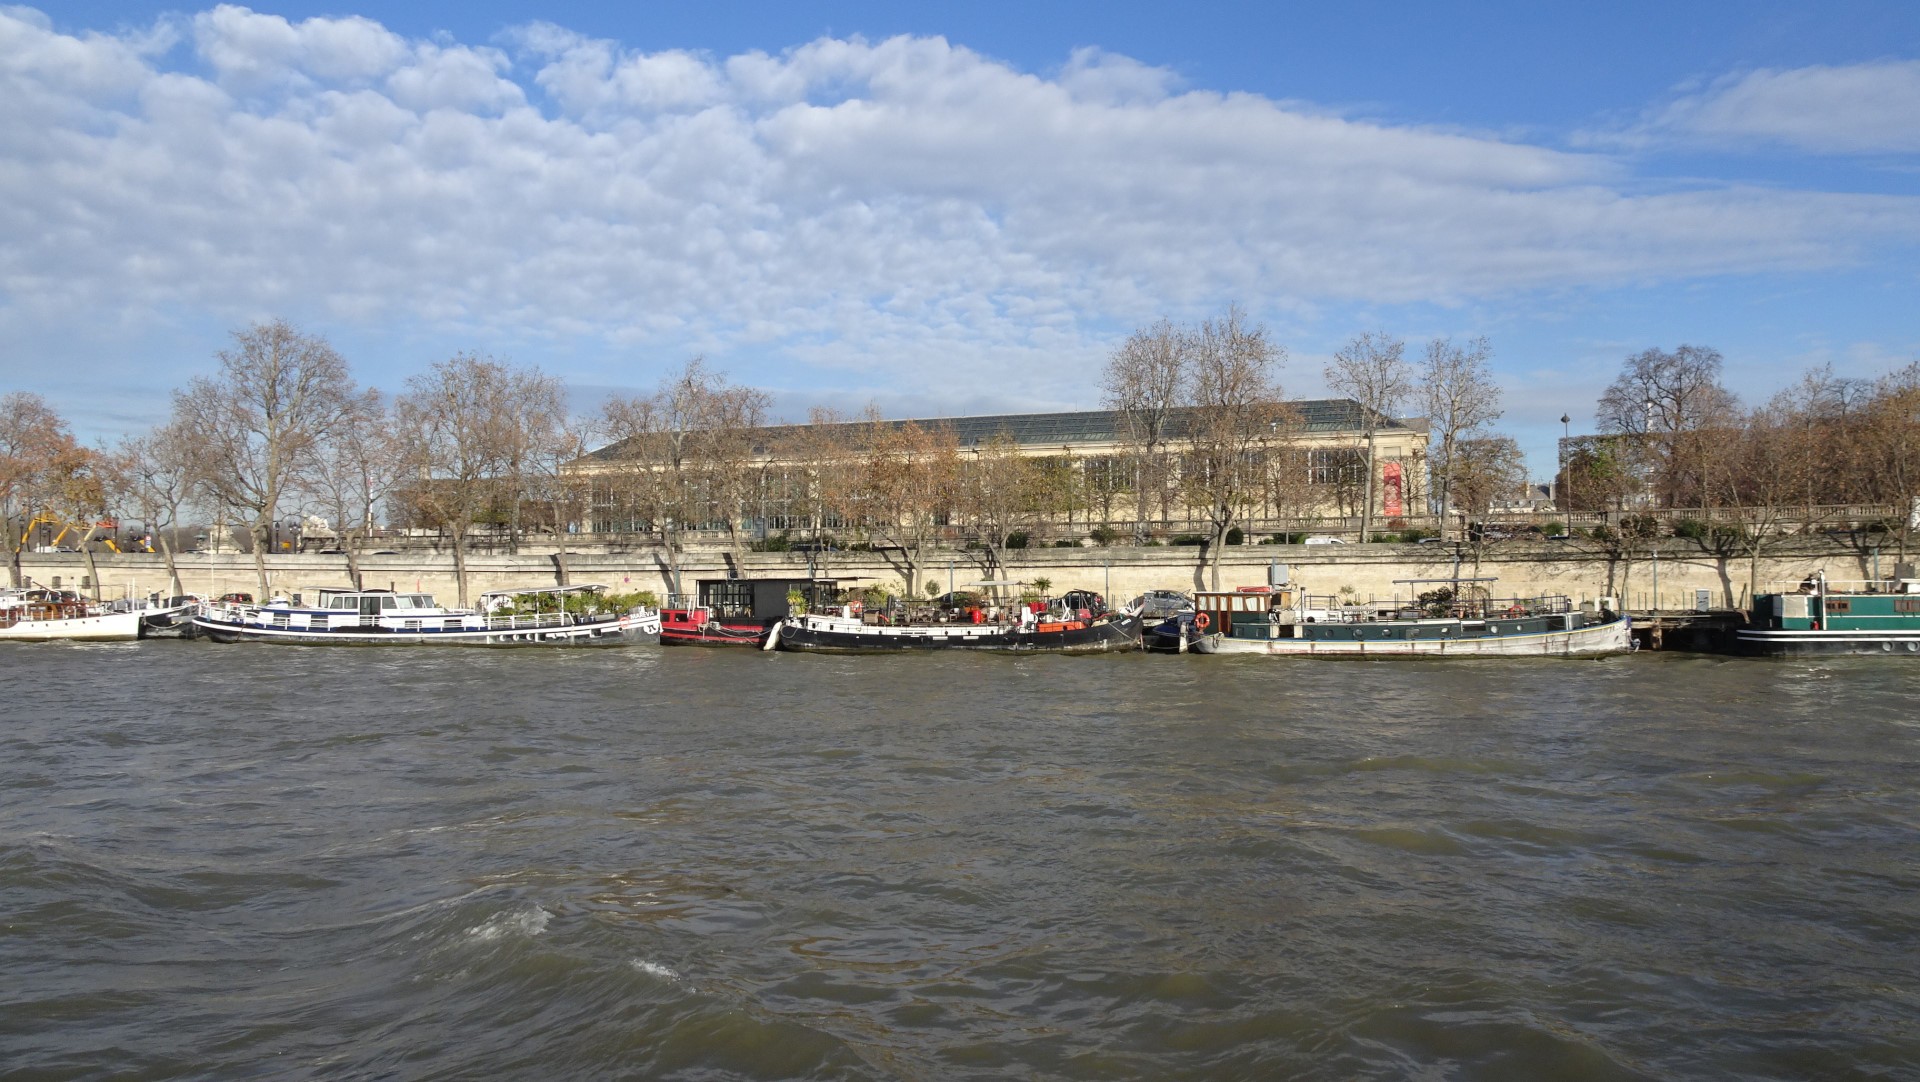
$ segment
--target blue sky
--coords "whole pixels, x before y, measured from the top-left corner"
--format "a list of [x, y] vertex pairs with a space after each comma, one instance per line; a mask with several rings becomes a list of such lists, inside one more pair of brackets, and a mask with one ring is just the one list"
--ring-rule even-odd
[[1818, 363], [1865, 378], [1920, 357], [1920, 4], [1314, 4], [287, 4], [188, 7], [80, 0], [0, 16], [0, 386], [41, 392], [88, 439], [110, 439], [163, 419], [169, 390], [209, 367], [229, 328], [279, 314], [334, 341], [364, 381], [386, 388], [459, 349], [491, 353], [561, 374], [585, 411], [610, 390], [642, 391], [694, 353], [740, 382], [766, 387], [792, 419], [814, 404], [918, 416], [1097, 407], [1099, 367], [1127, 330], [1162, 317], [1197, 319], [1239, 302], [1289, 350], [1281, 381], [1293, 396], [1321, 394], [1324, 359], [1358, 331], [1491, 340], [1513, 433], [1545, 476], [1563, 411], [1589, 427], [1596, 397], [1631, 352], [1692, 342], [1722, 350], [1730, 388], [1756, 402]]

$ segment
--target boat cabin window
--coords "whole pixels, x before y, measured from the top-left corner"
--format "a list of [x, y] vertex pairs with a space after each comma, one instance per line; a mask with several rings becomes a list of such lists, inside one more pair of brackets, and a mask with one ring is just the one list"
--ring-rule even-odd
[[741, 619], [753, 617], [753, 582], [749, 580], [729, 580], [701, 583], [701, 602], [711, 610], [715, 618], [730, 619]]
[[1845, 614], [1850, 613], [1851, 607], [1850, 599], [1828, 597], [1826, 602], [1825, 609], [1828, 614]]
[[330, 610], [340, 610], [351, 611], [357, 607], [356, 600], [350, 596], [334, 596], [329, 599], [326, 607]]
[[428, 595], [417, 595], [408, 595], [407, 599], [408, 603], [406, 607], [417, 609], [424, 609], [433, 607], [432, 598]]

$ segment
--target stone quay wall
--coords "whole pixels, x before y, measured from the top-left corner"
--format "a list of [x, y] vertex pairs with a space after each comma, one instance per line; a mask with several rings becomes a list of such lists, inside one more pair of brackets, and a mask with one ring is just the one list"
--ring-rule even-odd
[[[1244, 545], [1226, 550], [1219, 580], [1223, 588], [1264, 584], [1274, 561], [1286, 566], [1291, 580], [1316, 596], [1349, 593], [1357, 599], [1409, 598], [1423, 588], [1404, 580], [1496, 577], [1490, 592], [1503, 598], [1562, 593], [1581, 603], [1612, 596], [1631, 610], [1693, 609], [1703, 589], [1712, 608], [1743, 608], [1748, 602], [1749, 561], [1743, 556], [1718, 556], [1691, 541], [1668, 539], [1623, 554], [1586, 541], [1490, 543], [1476, 554], [1466, 545]], [[1100, 591], [1117, 605], [1149, 589], [1205, 589], [1200, 548], [1183, 546], [1013, 550], [1003, 577], [1029, 582], [1046, 577], [1054, 593], [1076, 588]], [[1758, 567], [1759, 590], [1797, 582], [1818, 568], [1835, 581], [1893, 576], [1897, 555], [1842, 537], [1800, 538], [1773, 551]], [[745, 577], [832, 577], [853, 585], [903, 588], [905, 564], [901, 552], [835, 552], [809, 557], [802, 553], [750, 553], [737, 571]], [[364, 587], [428, 592], [450, 605], [459, 597], [451, 554], [413, 551], [359, 557]], [[624, 553], [569, 553], [566, 579], [573, 584], [603, 584], [618, 592], [649, 590], [664, 598], [670, 583], [664, 553], [645, 549]], [[485, 591], [561, 584], [560, 562], [552, 552], [469, 557], [470, 599]], [[109, 599], [171, 593], [161, 555], [98, 553], [99, 596]], [[195, 593], [260, 592], [250, 554], [195, 554], [176, 557], [185, 591]], [[271, 587], [286, 593], [352, 585], [344, 555], [286, 554], [267, 557]], [[941, 550], [922, 556], [921, 580], [961, 589], [988, 576], [982, 552]], [[93, 591], [81, 554], [24, 554], [23, 572], [36, 583]], [[682, 582], [690, 592], [696, 579], [726, 577], [737, 569], [726, 552], [698, 551], [682, 556]]]

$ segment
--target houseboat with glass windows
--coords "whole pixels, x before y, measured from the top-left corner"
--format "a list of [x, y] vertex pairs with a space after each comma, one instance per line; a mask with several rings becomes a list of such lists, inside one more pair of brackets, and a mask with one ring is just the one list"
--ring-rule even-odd
[[1920, 579], [1913, 577], [1911, 565], [1902, 565], [1896, 578], [1888, 580], [1828, 580], [1823, 571], [1815, 571], [1796, 587], [1757, 594], [1747, 625], [1734, 631], [1732, 640], [1736, 653], [1752, 656], [1863, 655], [1920, 657]]
[[647, 608], [601, 608], [592, 603], [567, 607], [562, 594], [599, 595], [605, 587], [585, 586], [542, 592], [555, 598], [553, 605], [493, 606], [492, 612], [442, 608], [430, 594], [371, 590], [321, 589], [313, 605], [304, 604], [301, 598], [274, 598], [265, 604], [215, 603], [192, 620], [199, 634], [218, 642], [252, 641], [310, 645], [404, 645], [555, 646], [628, 645], [659, 641], [659, 613]]
[[669, 604], [661, 613], [663, 644], [765, 647], [772, 629], [795, 610], [804, 611], [814, 605], [826, 603], [836, 592], [835, 580], [816, 578], [780, 578], [748, 579], [698, 579], [694, 597]]
[[1196, 591], [1193, 613], [1179, 615], [1155, 630], [1156, 640], [1190, 652], [1312, 657], [1371, 657], [1594, 656], [1631, 651], [1630, 620], [1606, 602], [1591, 610], [1577, 607], [1566, 597], [1497, 598], [1489, 588], [1495, 579], [1398, 580], [1414, 595], [1406, 600], [1359, 602], [1336, 596], [1313, 596], [1287, 581], [1282, 567], [1268, 585], [1228, 591]]

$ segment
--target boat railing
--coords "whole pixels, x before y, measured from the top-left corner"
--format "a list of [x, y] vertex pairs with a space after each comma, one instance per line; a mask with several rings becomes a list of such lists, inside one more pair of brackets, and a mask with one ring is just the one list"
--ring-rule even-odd
[[1574, 611], [1573, 599], [1564, 595], [1477, 599], [1459, 599], [1427, 605], [1411, 600], [1352, 602], [1340, 596], [1303, 596], [1301, 609], [1315, 622], [1350, 623], [1395, 619], [1464, 619], [1473, 620], [1507, 617], [1566, 614]]
[[567, 626], [586, 621], [603, 619], [610, 614], [605, 613], [588, 616], [564, 612], [551, 612], [527, 615], [494, 616], [487, 619], [488, 629], [507, 630], [535, 629]]
[[1797, 580], [1777, 580], [1764, 583], [1759, 592], [1779, 594], [1798, 593], [1812, 593], [1817, 582], [1821, 592], [1844, 594], [1903, 594], [1920, 592], [1920, 581], [1899, 578], [1857, 579], [1809, 578]]

